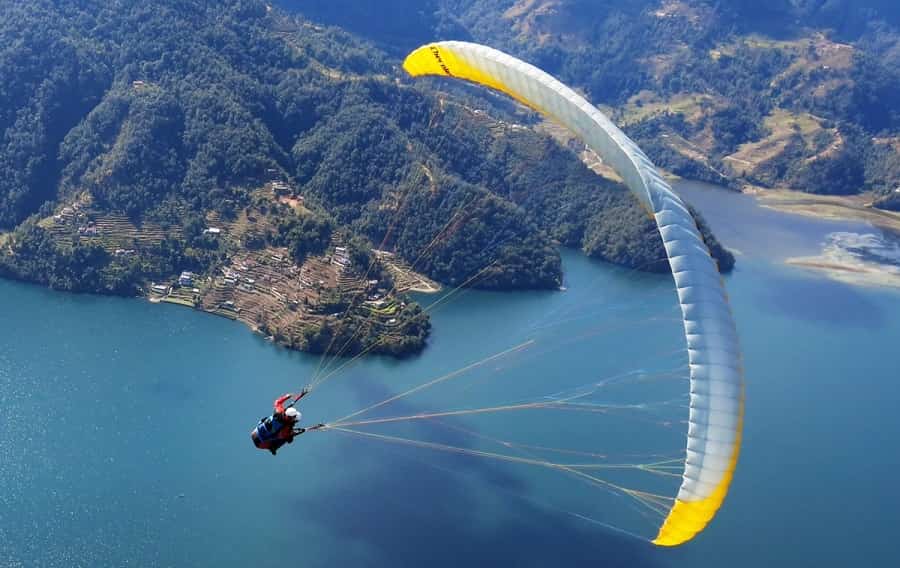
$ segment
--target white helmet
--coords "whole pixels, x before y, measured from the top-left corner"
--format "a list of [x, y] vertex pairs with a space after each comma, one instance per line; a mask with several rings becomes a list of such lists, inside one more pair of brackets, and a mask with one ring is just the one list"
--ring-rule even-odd
[[291, 407], [286, 410], [285, 415], [290, 419], [296, 422], [299, 422], [303, 415], [295, 408]]

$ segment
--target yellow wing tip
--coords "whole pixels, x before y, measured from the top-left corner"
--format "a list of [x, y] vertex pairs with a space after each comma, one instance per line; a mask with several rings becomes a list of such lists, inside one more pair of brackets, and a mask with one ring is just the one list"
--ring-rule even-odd
[[454, 44], [447, 42], [434, 42], [422, 46], [411, 52], [405, 59], [402, 66], [405, 71], [412, 77], [418, 77], [431, 75], [457, 78], [478, 84], [502, 92], [523, 104], [539, 112], [543, 112], [538, 104], [505, 83], [502, 77], [498, 76], [478, 61], [467, 58], [464, 53], [465, 49], [460, 49], [460, 44]]
[[659, 533], [652, 543], [658, 546], [667, 547], [678, 546], [687, 542], [692, 539], [705, 528], [721, 505], [724, 498], [724, 490], [720, 491], [717, 490], [713, 495], [700, 501], [692, 502], [677, 500]]
[[416, 49], [407, 55], [402, 65], [403, 69], [412, 77], [418, 77], [428, 75], [439, 75], [452, 76], [455, 74], [451, 70], [455, 63], [447, 60], [448, 56], [453, 57], [447, 51], [445, 47], [433, 42], [424, 45]]
[[742, 392], [736, 436], [727, 471], [723, 475], [719, 483], [710, 495], [703, 499], [695, 501], [685, 501], [677, 499], [661, 528], [656, 538], [651, 542], [655, 545], [663, 547], [672, 547], [681, 545], [691, 540], [708, 525], [722, 505], [732, 481], [739, 457], [742, 440], [743, 429], [744, 401]]
[[433, 44], [426, 44], [409, 53], [403, 62], [402, 67], [408, 74], [414, 77], [420, 76], [423, 74], [420, 60], [423, 55]]

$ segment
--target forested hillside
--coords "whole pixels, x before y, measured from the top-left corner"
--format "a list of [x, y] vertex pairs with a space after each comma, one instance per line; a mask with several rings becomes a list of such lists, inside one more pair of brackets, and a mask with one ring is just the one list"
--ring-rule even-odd
[[725, 2], [706, 0], [389, 0], [378, 4], [377, 10], [394, 15], [385, 26], [368, 26], [374, 7], [346, 0], [281, 0], [282, 4], [303, 12], [313, 19], [346, 27], [373, 40], [398, 57], [427, 38], [464, 39], [491, 44], [537, 64], [569, 83], [582, 87], [593, 101], [606, 108], [661, 166], [686, 177], [736, 185], [748, 183], [765, 187], [788, 187], [816, 193], [845, 194], [871, 190], [883, 206], [900, 205], [900, 125], [900, 4], [891, 0], [736, 0]]
[[[624, 188], [592, 174], [573, 152], [539, 131], [512, 105], [494, 104], [487, 113], [464, 94], [448, 94], [405, 81], [390, 55], [344, 31], [320, 25], [253, 0], [210, 3], [194, 0], [94, 2], [73, 0], [28, 2], [3, 0], [0, 33], [0, 274], [69, 290], [123, 294], [148, 293], [239, 319], [300, 348], [324, 349], [347, 329], [319, 326], [327, 314], [373, 311], [355, 303], [361, 281], [391, 296], [391, 278], [368, 249], [378, 247], [392, 251], [416, 269], [444, 283], [497, 289], [558, 287], [561, 281], [560, 243], [621, 264], [647, 270], [667, 270], [659, 239]], [[405, 310], [404, 329], [391, 349], [421, 344], [428, 332], [416, 310]], [[359, 351], [368, 348], [379, 331], [368, 326], [362, 343], [351, 333]], [[726, 271], [734, 259], [706, 235]], [[256, 272], [280, 286], [265, 285], [241, 271]], [[271, 306], [283, 304], [298, 314], [290, 319]]]

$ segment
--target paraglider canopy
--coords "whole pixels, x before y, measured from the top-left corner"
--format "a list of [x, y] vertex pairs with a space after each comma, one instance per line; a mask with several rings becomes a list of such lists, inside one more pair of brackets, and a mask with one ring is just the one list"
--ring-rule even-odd
[[661, 546], [675, 546], [690, 540], [706, 527], [723, 503], [735, 470], [740, 449], [743, 418], [743, 370], [736, 330], [721, 278], [688, 208], [662, 177], [641, 149], [598, 110], [582, 97], [540, 69], [487, 46], [464, 42], [440, 42], [426, 45], [412, 52], [404, 61], [403, 68], [414, 77], [430, 75], [466, 80], [504, 93], [533, 109], [558, 121], [582, 140], [622, 177], [625, 184], [657, 223], [675, 282], [682, 313], [690, 367], [690, 408], [685, 465], [679, 494], [653, 542]]

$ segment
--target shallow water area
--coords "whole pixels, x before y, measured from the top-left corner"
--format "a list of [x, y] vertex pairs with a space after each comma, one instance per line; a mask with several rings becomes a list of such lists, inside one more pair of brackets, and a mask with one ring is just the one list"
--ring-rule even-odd
[[672, 184], [677, 193], [699, 210], [717, 237], [741, 255], [774, 260], [785, 260], [791, 257], [818, 254], [829, 235], [836, 233], [855, 234], [884, 233], [862, 221], [820, 219], [782, 212], [759, 205], [754, 197], [704, 183], [678, 179]]
[[700, 182], [677, 180], [672, 187], [689, 202], [696, 204], [717, 236], [738, 256], [782, 262], [850, 284], [900, 289], [900, 234], [871, 224], [867, 221], [847, 219], [822, 219], [781, 211], [760, 205], [755, 196], [742, 194]]

